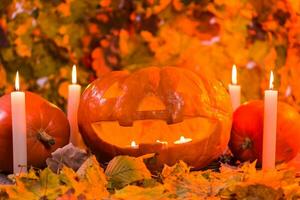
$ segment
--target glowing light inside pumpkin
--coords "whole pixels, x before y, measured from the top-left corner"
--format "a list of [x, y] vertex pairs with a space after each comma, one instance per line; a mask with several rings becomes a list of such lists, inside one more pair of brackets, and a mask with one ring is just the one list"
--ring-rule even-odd
[[133, 148], [138, 148], [140, 146], [137, 145], [135, 141], [132, 141], [130, 146]]
[[273, 81], [274, 83], [274, 78], [273, 71], [271, 71], [270, 76], [269, 88], [272, 90], [274, 88]]
[[165, 141], [156, 140], [157, 143], [160, 143], [164, 145], [167, 145], [168, 143], [169, 142]]
[[19, 74], [17, 70], [15, 80], [15, 90], [18, 91], [19, 91], [20, 88], [19, 84], [20, 86], [19, 81]]
[[181, 136], [179, 140], [175, 141], [174, 144], [181, 144], [190, 142], [193, 140], [190, 138], [186, 138], [183, 136]]
[[232, 84], [236, 85], [237, 83], [237, 72], [236, 65], [233, 65], [232, 70]]
[[73, 65], [72, 70], [72, 84], [76, 84], [77, 82], [77, 76], [76, 65]]

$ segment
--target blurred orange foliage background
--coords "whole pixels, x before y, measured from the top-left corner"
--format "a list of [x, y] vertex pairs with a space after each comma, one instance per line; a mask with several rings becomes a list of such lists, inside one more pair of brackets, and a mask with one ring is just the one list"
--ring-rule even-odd
[[300, 109], [300, 86], [298, 82], [300, 75], [300, 2], [296, 0], [160, 0], [136, 0], [132, 1], [124, 0], [55, 0], [51, 1], [39, 0], [4, 0], [0, 7], [0, 86], [2, 93], [11, 92], [16, 69], [20, 70], [23, 88], [39, 93], [61, 107], [65, 107], [67, 86], [70, 81], [71, 66], [77, 63], [79, 70], [79, 83], [84, 85], [112, 70], [126, 69], [131, 70], [151, 65], [161, 66], [170, 65], [188, 68], [198, 73], [221, 80], [225, 86], [229, 84], [231, 77], [231, 68], [234, 63], [238, 68], [238, 81], [242, 86], [242, 95], [243, 101], [262, 97], [263, 90], [267, 88], [270, 70], [275, 70], [275, 86], [279, 91], [280, 99], [285, 101]]

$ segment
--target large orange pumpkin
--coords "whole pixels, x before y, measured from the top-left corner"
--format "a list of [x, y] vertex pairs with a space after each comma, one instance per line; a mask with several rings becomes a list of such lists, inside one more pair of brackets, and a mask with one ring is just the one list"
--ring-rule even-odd
[[[41, 167], [45, 166], [45, 161], [50, 155], [54, 151], [58, 148], [68, 144], [69, 140], [69, 123], [64, 113], [60, 109], [34, 93], [27, 92], [25, 93], [26, 107], [27, 141], [27, 150], [28, 166]], [[12, 172], [13, 165], [12, 146], [12, 130], [11, 107], [11, 99], [10, 94], [0, 97], [0, 167], [0, 171]]]
[[[115, 156], [124, 154], [134, 156], [138, 156], [153, 152], [157, 154], [157, 165], [167, 164], [171, 165], [180, 159], [195, 167], [202, 167], [218, 157], [226, 149], [230, 133], [232, 112], [229, 96], [222, 84], [217, 81], [208, 80], [203, 76], [198, 76], [189, 70], [172, 67], [150, 67], [136, 71], [131, 74], [126, 71], [115, 71], [91, 83], [82, 94], [78, 115], [79, 126], [83, 137], [86, 143], [102, 162], [108, 161]], [[183, 144], [173, 144], [182, 136], [193, 140]], [[139, 145], [136, 149], [129, 147], [133, 140]], [[159, 142], [167, 142], [167, 145]]]

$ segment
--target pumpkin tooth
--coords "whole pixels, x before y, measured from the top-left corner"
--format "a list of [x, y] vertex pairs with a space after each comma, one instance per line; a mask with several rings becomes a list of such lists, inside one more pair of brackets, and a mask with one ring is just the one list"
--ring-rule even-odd
[[173, 112], [169, 112], [169, 116], [166, 121], [168, 125], [169, 124], [173, 124], [182, 122], [184, 119], [182, 114], [178, 112], [172, 113]]
[[183, 121], [183, 116], [178, 114], [178, 115], [173, 116], [173, 120], [172, 118], [173, 122], [174, 123], [179, 123]]
[[183, 122], [183, 118], [181, 117], [172, 117], [174, 116], [170, 117], [166, 120], [166, 122], [168, 125], [173, 124], [174, 124], [178, 123]]
[[133, 126], [133, 121], [131, 120], [119, 120], [118, 122], [120, 126], [129, 127]]

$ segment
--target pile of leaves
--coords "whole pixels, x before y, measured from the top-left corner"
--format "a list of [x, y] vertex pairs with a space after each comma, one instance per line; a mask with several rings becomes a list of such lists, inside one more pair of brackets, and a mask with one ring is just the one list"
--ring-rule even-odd
[[268, 86], [269, 72], [272, 68], [276, 75], [275, 79], [280, 98], [299, 108], [300, 102], [299, 78], [300, 42], [300, 4], [297, 0], [158, 0], [58, 0], [2, 0], [0, 7], [0, 82], [1, 94], [11, 91], [16, 70], [19, 69], [23, 81], [22, 86], [26, 89], [39, 93], [64, 109], [67, 95], [67, 87], [70, 77], [71, 66], [75, 63], [79, 68], [79, 83], [85, 86], [92, 80], [103, 75], [111, 70], [126, 69], [132, 70], [150, 65], [172, 65], [188, 68], [200, 73], [219, 79], [226, 85], [230, 82], [232, 64], [236, 64], [239, 68], [239, 82], [242, 86], [243, 101], [255, 98], [260, 98], [264, 89]]
[[165, 166], [161, 173], [153, 175], [149, 171], [143, 161], [144, 157], [137, 158], [126, 156], [118, 156], [108, 163], [105, 171], [102, 169], [94, 156], [90, 156], [76, 172], [71, 168], [64, 166], [58, 171], [53, 172], [49, 167], [43, 170], [32, 169], [26, 174], [10, 177], [14, 181], [14, 185], [0, 185], [0, 199], [19, 199], [46, 200], [55, 199], [59, 200], [82, 199], [110, 199], [114, 200], [121, 199], [139, 200], [196, 199], [273, 199], [295, 199], [300, 198], [300, 193], [299, 178], [296, 178], [295, 172], [291, 169], [281, 166], [271, 171], [264, 172], [255, 168], [255, 163], [246, 163], [239, 167], [234, 167], [226, 165], [222, 165], [218, 172], [210, 170], [196, 171], [190, 171], [190, 169], [182, 160], [173, 166]]

